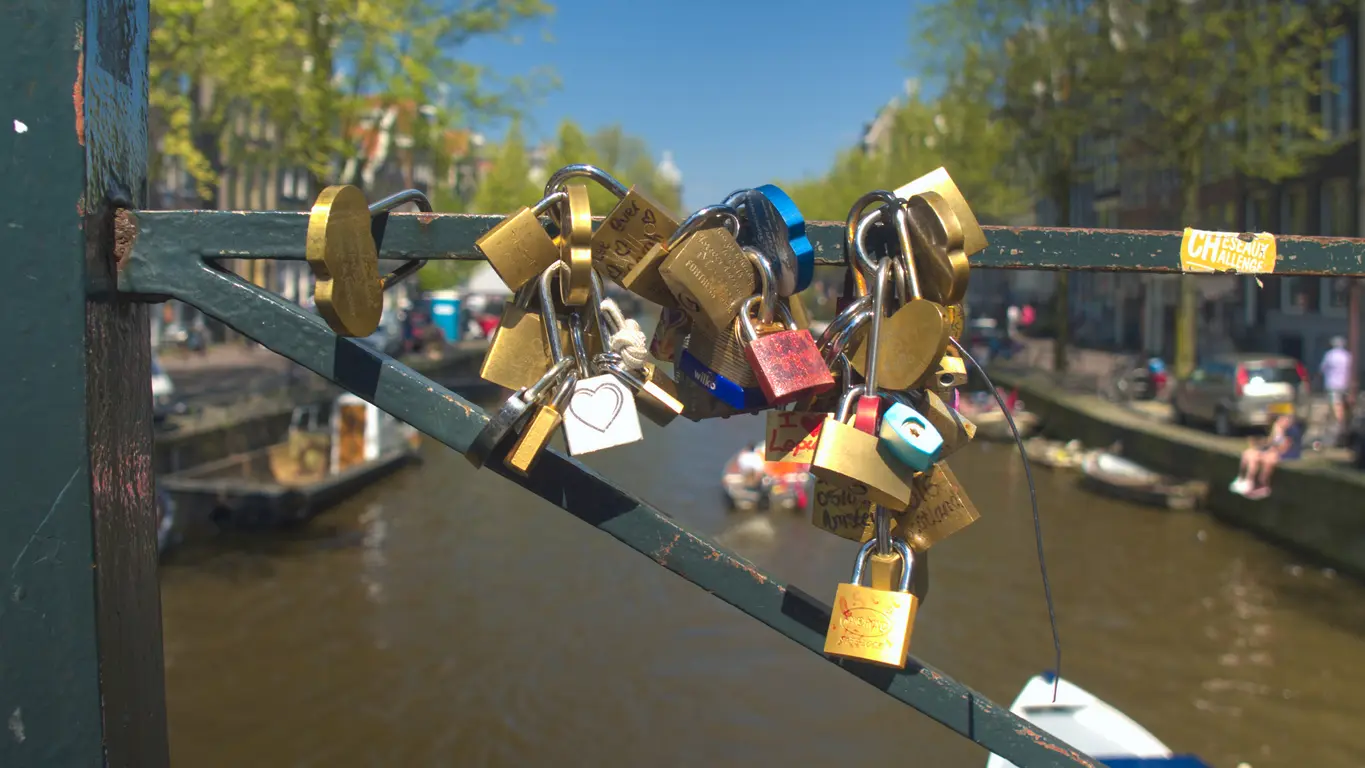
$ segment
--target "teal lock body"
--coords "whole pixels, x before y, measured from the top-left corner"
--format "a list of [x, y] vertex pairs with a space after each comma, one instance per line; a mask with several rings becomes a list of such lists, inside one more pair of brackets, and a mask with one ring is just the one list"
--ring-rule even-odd
[[914, 408], [904, 403], [896, 402], [889, 406], [882, 417], [879, 433], [880, 444], [902, 463], [918, 472], [926, 471], [941, 457], [944, 447], [943, 438], [936, 428]]

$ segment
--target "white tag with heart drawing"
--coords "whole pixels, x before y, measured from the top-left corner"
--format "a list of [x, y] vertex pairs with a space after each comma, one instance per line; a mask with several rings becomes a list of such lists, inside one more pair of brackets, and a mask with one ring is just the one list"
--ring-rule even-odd
[[579, 455], [642, 440], [642, 433], [633, 395], [626, 384], [613, 375], [607, 374], [584, 379], [578, 381], [563, 413], [563, 426], [568, 450], [571, 455]]

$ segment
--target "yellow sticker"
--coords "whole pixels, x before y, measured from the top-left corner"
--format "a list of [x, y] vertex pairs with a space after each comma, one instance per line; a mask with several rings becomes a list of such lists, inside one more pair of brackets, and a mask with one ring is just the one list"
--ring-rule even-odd
[[1269, 233], [1247, 234], [1207, 231], [1186, 228], [1183, 233], [1180, 251], [1181, 269], [1187, 272], [1234, 272], [1244, 274], [1260, 274], [1273, 272], [1277, 254], [1274, 236]]

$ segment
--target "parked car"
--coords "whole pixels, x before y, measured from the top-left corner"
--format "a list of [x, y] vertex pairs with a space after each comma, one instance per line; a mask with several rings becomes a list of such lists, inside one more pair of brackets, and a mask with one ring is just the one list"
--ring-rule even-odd
[[1307, 404], [1308, 373], [1300, 361], [1285, 355], [1244, 354], [1217, 356], [1200, 366], [1188, 377], [1176, 382], [1171, 397], [1173, 420], [1179, 424], [1198, 422], [1212, 424], [1217, 435], [1230, 436], [1242, 428], [1267, 426], [1272, 418], [1271, 407], [1280, 404]]
[[153, 420], [158, 423], [162, 422], [168, 414], [174, 411], [174, 387], [172, 381], [161, 365], [158, 356], [153, 353], [151, 363], [151, 385], [153, 401]]

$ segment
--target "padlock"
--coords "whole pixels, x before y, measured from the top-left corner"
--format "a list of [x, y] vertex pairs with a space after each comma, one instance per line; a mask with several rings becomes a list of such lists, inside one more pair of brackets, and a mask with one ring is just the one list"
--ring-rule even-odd
[[965, 298], [969, 282], [969, 268], [967, 255], [964, 250], [964, 234], [958, 218], [948, 202], [937, 192], [925, 191], [907, 198], [904, 209], [909, 219], [920, 290], [925, 298], [945, 306], [959, 303]]
[[[735, 192], [725, 198], [723, 204], [734, 208], [740, 214], [741, 226], [737, 239], [741, 246], [756, 248], [770, 260], [776, 281], [774, 287], [776, 294], [784, 298], [797, 292], [797, 280], [800, 269], [795, 251], [790, 240], [788, 223], [768, 196], [758, 189], [744, 189]], [[769, 185], [775, 196], [785, 198], [804, 230], [804, 221], [795, 207], [780, 189]], [[813, 249], [810, 249], [810, 257], [813, 262]]]
[[[694, 327], [687, 339], [676, 363], [677, 373], [699, 385], [727, 405], [739, 411], [765, 408], [768, 402], [758, 382], [757, 374], [747, 361], [737, 335], [732, 331], [714, 335]], [[738, 317], [733, 323], [738, 324]]]
[[944, 168], [939, 168], [895, 190], [896, 196], [907, 201], [926, 192], [934, 192], [944, 199], [956, 218], [957, 227], [961, 234], [960, 261], [955, 255], [949, 263], [943, 265], [949, 273], [959, 272], [963, 275], [961, 289], [964, 296], [967, 289], [965, 275], [967, 259], [985, 249], [988, 243], [985, 234], [970, 207]]
[[[833, 378], [809, 331], [798, 330], [790, 315], [772, 291], [773, 279], [768, 261], [754, 250], [746, 249], [761, 276], [762, 294], [748, 298], [741, 306], [739, 317], [740, 340], [744, 347], [744, 354], [769, 405], [781, 405], [803, 397], [817, 395], [834, 387]], [[763, 321], [771, 323], [774, 310], [783, 316], [786, 328], [777, 332], [759, 335], [752, 318], [755, 309]]]
[[486, 461], [502, 449], [530, 415], [532, 408], [551, 385], [570, 369], [571, 361], [563, 359], [550, 368], [532, 386], [518, 390], [508, 397], [479, 432], [464, 455], [477, 468], [482, 467]]
[[872, 286], [872, 303], [869, 315], [869, 327], [867, 333], [867, 344], [869, 359], [868, 371], [863, 384], [863, 392], [856, 404], [853, 426], [860, 431], [870, 434], [877, 434], [880, 422], [882, 401], [879, 392], [877, 353], [882, 332], [883, 318], [883, 308], [885, 303], [888, 273], [892, 262], [890, 258], [881, 258], [878, 263]]
[[598, 368], [616, 376], [634, 391], [637, 408], [644, 415], [659, 426], [666, 426], [684, 411], [684, 405], [676, 396], [676, 386], [664, 376], [654, 377], [654, 366], [647, 364], [647, 369], [638, 374], [630, 370], [623, 364], [619, 355], [609, 353], [597, 356]]
[[[881, 386], [893, 390], [903, 390], [911, 387], [921, 380], [931, 367], [940, 361], [948, 344], [948, 327], [942, 306], [923, 298], [918, 287], [913, 254], [908, 249], [901, 254], [908, 264], [908, 288], [912, 298], [884, 320], [878, 346], [877, 373]], [[863, 242], [873, 219], [870, 215], [857, 222], [854, 242], [854, 252], [858, 262], [871, 271], [877, 270], [865, 252]], [[890, 202], [873, 213], [890, 209], [902, 241], [910, 239], [907, 214], [898, 202]], [[867, 359], [869, 344], [858, 344], [856, 340], [847, 354], [855, 370], [866, 377], [868, 369]], [[858, 202], [872, 202], [889, 193], [870, 193]]]
[[689, 376], [684, 376], [679, 365], [673, 379], [676, 389], [676, 398], [685, 406], [682, 415], [691, 421], [698, 422], [709, 419], [726, 418], [741, 413], [739, 409], [733, 408], [715, 396], [701, 384]]
[[[874, 589], [893, 590], [901, 578], [904, 562], [892, 544], [892, 551], [888, 554], [878, 554], [875, 549], [868, 562], [868, 586]], [[914, 559], [913, 568], [911, 572], [909, 590], [918, 600], [918, 607], [924, 606], [929, 588], [929, 556], [927, 550], [916, 549], [914, 545], [910, 544]]]
[[779, 295], [784, 295], [792, 301], [792, 308], [799, 327], [808, 328], [809, 324], [802, 324], [802, 317], [798, 311], [796, 297], [810, 286], [813, 280], [815, 263], [814, 248], [807, 235], [805, 219], [790, 196], [775, 185], [768, 184], [755, 188], [769, 201], [780, 216], [787, 228], [787, 237], [789, 245], [795, 257], [795, 283], [790, 293], [782, 294], [783, 289], [779, 285]]
[[862, 385], [848, 389], [841, 400], [838, 412], [825, 418], [811, 464], [811, 474], [830, 483], [846, 485], [860, 483], [867, 486], [867, 498], [874, 503], [888, 507], [895, 511], [905, 510], [911, 500], [914, 471], [880, 449], [880, 441], [876, 435], [864, 432], [846, 423], [855, 398], [863, 393]]
[[577, 381], [577, 376], [566, 366], [567, 370], [549, 402], [537, 403], [532, 407], [532, 415], [504, 459], [504, 466], [521, 476], [528, 476], [562, 422], [564, 408]]
[[[947, 405], [941, 397], [932, 391], [926, 390], [918, 395], [918, 411], [938, 433], [944, 443], [939, 458], [943, 459], [970, 443], [977, 430], [973, 423], [954, 409]], [[908, 400], [906, 396], [898, 393], [894, 398]]]
[[353, 185], [339, 185], [326, 187], [319, 195], [310, 212], [305, 253], [308, 264], [316, 280], [314, 296], [316, 309], [334, 332], [342, 336], [363, 338], [374, 333], [381, 319], [384, 289], [378, 270], [378, 253], [371, 227], [371, 215], [363, 193]]
[[531, 207], [523, 207], [504, 219], [475, 242], [475, 248], [488, 262], [510, 290], [515, 291], [542, 273], [547, 267], [561, 260], [561, 247], [545, 229], [538, 218], [554, 207], [567, 201], [567, 194], [557, 191]]
[[924, 380], [919, 383], [921, 388], [932, 388], [940, 392], [962, 386], [967, 383], [968, 374], [965, 362], [950, 345], [933, 372], [927, 374]]
[[944, 446], [944, 441], [940, 434], [925, 417], [908, 404], [895, 401], [882, 417], [878, 434], [884, 447], [903, 463], [917, 472], [923, 472], [940, 459]]
[[872, 540], [859, 549], [850, 583], [838, 585], [824, 647], [824, 654], [896, 668], [904, 668], [907, 662], [909, 646], [919, 600], [909, 592], [909, 579], [915, 557], [909, 547], [899, 540], [893, 540], [890, 545], [905, 561], [896, 591], [880, 590], [861, 585], [865, 564], [877, 544]]
[[642, 433], [634, 398], [622, 381], [612, 374], [592, 375], [583, 334], [583, 316], [577, 315], [570, 321], [570, 335], [580, 376], [574, 386], [565, 409], [563, 423], [566, 444], [571, 455], [580, 455], [642, 440]]
[[689, 238], [705, 232], [707, 227], [718, 222], [733, 235], [739, 232], [740, 222], [735, 211], [730, 207], [721, 205], [704, 207], [691, 215], [667, 238], [652, 245], [649, 249], [621, 280], [622, 287], [666, 309], [679, 308], [679, 300], [660, 272], [660, 266], [679, 245]]
[[[733, 216], [737, 226], [738, 219], [731, 208], [724, 206], [712, 206], [697, 213], [681, 226], [670, 242], [657, 247], [669, 251], [658, 264], [658, 273], [677, 301], [680, 308], [689, 314], [695, 325], [714, 333], [733, 332], [735, 319], [742, 302], [756, 292], [757, 282], [753, 267], [731, 230], [729, 220]], [[722, 217], [726, 222], [726, 226], [701, 228], [701, 226]]]
[[672, 363], [681, 349], [691, 326], [691, 321], [687, 314], [676, 308], [663, 308], [650, 341], [649, 354], [659, 361]]
[[[627, 288], [622, 280], [654, 245], [671, 237], [678, 227], [678, 222], [665, 208], [649, 198], [635, 186], [629, 188], [596, 166], [577, 164], [558, 169], [547, 182], [545, 195], [550, 196], [572, 178], [581, 177], [595, 181], [618, 198], [619, 202], [604, 218], [603, 223], [591, 238], [591, 250], [594, 263], [608, 278]], [[644, 298], [660, 303], [647, 295], [640, 293]]]
[[[934, 544], [948, 537], [978, 520], [980, 514], [945, 461], [940, 461], [927, 472], [917, 477], [914, 484], [914, 496], [908, 509], [893, 514], [891, 522], [891, 535], [904, 541], [917, 552], [925, 552]], [[863, 541], [876, 532], [865, 529]]]
[[[480, 378], [510, 390], [518, 390], [532, 385], [556, 361], [549, 342], [546, 321], [551, 318], [558, 330], [558, 341], [560, 348], [569, 343], [569, 329], [558, 314], [550, 283], [567, 267], [557, 261], [542, 273], [538, 281], [524, 285], [504, 307], [498, 327], [494, 331], [480, 369]], [[602, 340], [596, 326], [587, 330], [587, 343], [589, 354], [601, 352]]]
[[591, 298], [592, 282], [594, 275], [591, 242], [593, 235], [592, 218], [587, 188], [579, 183], [565, 187], [566, 201], [562, 218], [562, 230], [556, 240], [560, 247], [561, 261], [568, 268], [560, 274], [559, 286], [561, 299], [564, 304], [571, 307], [583, 306]]

